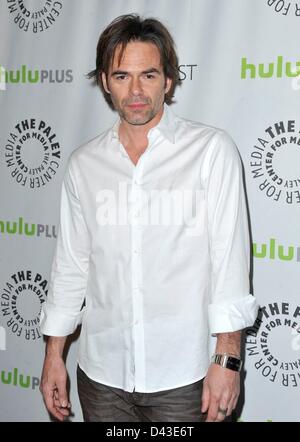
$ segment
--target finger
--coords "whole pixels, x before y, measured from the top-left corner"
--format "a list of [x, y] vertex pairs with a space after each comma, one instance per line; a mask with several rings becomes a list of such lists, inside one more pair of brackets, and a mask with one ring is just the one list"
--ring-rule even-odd
[[44, 389], [43, 392], [43, 398], [47, 409], [52, 416], [61, 421], [65, 420], [64, 419], [64, 416], [57, 408], [54, 403], [54, 391], [52, 390]]
[[67, 407], [69, 403], [69, 401], [66, 388], [66, 382], [67, 381], [63, 380], [59, 382], [57, 382], [57, 387], [58, 399], [60, 402], [60, 406], [63, 407]]
[[57, 411], [64, 415], [64, 416], [68, 416], [70, 413], [70, 409], [67, 407], [61, 407], [60, 402], [59, 400], [54, 399], [54, 405]]
[[220, 400], [214, 400], [214, 401], [210, 403], [209, 409], [208, 411], [207, 422], [222, 422], [225, 418], [226, 417], [228, 408], [227, 401], [225, 402], [224, 398], [223, 397], [223, 402], [220, 402]]
[[219, 421], [223, 421], [228, 414], [229, 409], [229, 405], [225, 405], [224, 402], [221, 406], [219, 403], [218, 410], [218, 415], [217, 420]]
[[201, 403], [201, 411], [202, 413], [206, 413], [208, 409], [209, 405], [210, 395], [209, 390], [204, 381], [203, 385], [203, 389]]
[[228, 407], [227, 416], [230, 416], [231, 415], [233, 411], [236, 407], [238, 399], [238, 396], [234, 396], [230, 402], [229, 403]]
[[[59, 395], [57, 389], [55, 389], [54, 392], [54, 396], [56, 401], [59, 401]], [[66, 407], [62, 407], [60, 403], [59, 404], [58, 406], [61, 408], [69, 408], [70, 410], [71, 406], [71, 402], [69, 401]]]
[[53, 400], [56, 407], [57, 407], [61, 409], [70, 409], [71, 404], [69, 402], [68, 405], [66, 407], [62, 407], [59, 399], [54, 398]]
[[232, 407], [233, 411], [237, 406], [238, 401], [239, 397], [239, 395], [238, 395], [234, 398]]
[[223, 422], [226, 416], [226, 414], [219, 412], [218, 411], [217, 417], [215, 421], [218, 422]]
[[60, 420], [63, 420], [63, 418], [68, 417], [70, 415], [70, 411], [68, 409], [59, 407], [56, 407], [56, 412], [60, 415], [62, 419]]
[[229, 393], [227, 392], [229, 391], [224, 391], [220, 398], [218, 402], [218, 407], [217, 411], [218, 415], [217, 417], [217, 421], [223, 421], [226, 417], [228, 414], [228, 413], [230, 406], [230, 402], [233, 397], [233, 395]]
[[217, 421], [218, 415], [218, 404], [215, 400], [214, 402], [210, 402], [207, 415], [206, 422], [213, 422]]
[[233, 403], [234, 404], [233, 400], [229, 402], [227, 410], [226, 417], [231, 416], [232, 413], [234, 409]]

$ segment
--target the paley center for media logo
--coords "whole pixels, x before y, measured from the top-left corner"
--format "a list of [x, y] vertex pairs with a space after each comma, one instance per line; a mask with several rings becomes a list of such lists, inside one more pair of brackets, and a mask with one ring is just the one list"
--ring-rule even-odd
[[283, 301], [278, 302], [271, 302], [261, 307], [257, 318], [254, 325], [246, 329], [246, 346], [247, 358], [249, 362], [265, 380], [266, 382], [279, 385], [284, 388], [299, 388], [300, 384], [300, 306], [291, 302]]
[[300, 204], [300, 172], [299, 168], [300, 160], [300, 127], [296, 120], [291, 119], [274, 122], [268, 125], [256, 139], [251, 148], [250, 159], [250, 167], [251, 175], [258, 189], [264, 197], [276, 203], [280, 203], [290, 205], [288, 206]]
[[44, 120], [39, 118], [26, 118], [16, 124], [9, 134], [4, 149], [4, 153], [5, 161], [11, 177], [17, 184], [31, 190], [34, 190], [46, 186], [56, 175], [60, 166], [61, 158], [61, 146], [54, 128]]
[[63, 0], [59, 1], [55, 0], [2, 0], [6, 1], [9, 14], [11, 16], [12, 20], [19, 29], [25, 32], [36, 34], [43, 32], [49, 29], [54, 25], [61, 14], [63, 9]]
[[26, 269], [27, 270], [20, 270], [11, 275], [4, 284], [1, 289], [0, 299], [1, 305], [0, 315], [2, 326], [16, 337], [30, 341], [39, 340], [42, 336], [39, 325], [40, 321], [40, 314], [43, 302], [45, 302], [48, 291], [48, 282], [41, 273]]
[[270, 9], [273, 12], [281, 16], [289, 17], [288, 16], [300, 17], [300, 2], [297, 0], [265, 0], [266, 4]]

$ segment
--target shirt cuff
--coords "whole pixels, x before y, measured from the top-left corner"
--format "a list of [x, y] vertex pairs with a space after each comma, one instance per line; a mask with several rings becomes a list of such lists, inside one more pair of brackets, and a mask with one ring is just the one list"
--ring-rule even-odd
[[257, 316], [259, 306], [256, 301], [255, 297], [250, 294], [231, 303], [225, 304], [209, 304], [208, 309], [210, 331], [212, 334], [232, 332], [240, 330], [253, 325]]
[[72, 334], [76, 330], [77, 326], [81, 324], [83, 315], [85, 308], [82, 309], [79, 313], [75, 315], [71, 315], [61, 311], [57, 311], [57, 309], [53, 309], [48, 306], [41, 310], [40, 319], [40, 329], [43, 334], [49, 336], [66, 336]]

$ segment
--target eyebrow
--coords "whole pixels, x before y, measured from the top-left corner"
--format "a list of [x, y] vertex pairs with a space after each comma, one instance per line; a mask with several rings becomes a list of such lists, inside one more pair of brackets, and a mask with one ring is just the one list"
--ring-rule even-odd
[[[161, 74], [161, 71], [156, 68], [149, 68], [149, 69], [142, 71], [141, 74], [145, 74], [154, 73]], [[122, 75], [126, 75], [130, 72], [121, 70], [116, 70], [111, 73], [111, 76]]]

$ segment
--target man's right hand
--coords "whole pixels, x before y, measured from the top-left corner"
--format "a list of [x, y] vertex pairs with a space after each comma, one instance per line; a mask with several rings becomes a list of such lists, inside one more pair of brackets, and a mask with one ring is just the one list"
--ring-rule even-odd
[[67, 373], [64, 361], [60, 355], [56, 355], [49, 353], [45, 357], [41, 380], [40, 390], [42, 394], [47, 410], [56, 418], [62, 422], [70, 413], [71, 405], [69, 401], [66, 387], [67, 383]]

